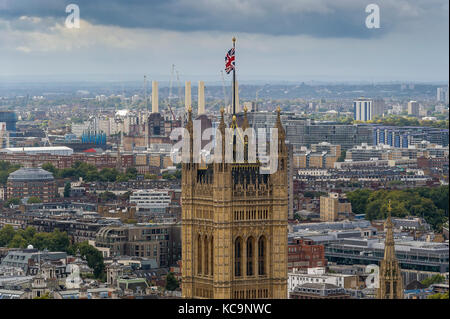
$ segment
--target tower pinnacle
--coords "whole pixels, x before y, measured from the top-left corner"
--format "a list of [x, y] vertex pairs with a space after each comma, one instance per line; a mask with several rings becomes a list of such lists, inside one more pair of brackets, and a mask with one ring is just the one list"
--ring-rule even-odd
[[380, 278], [380, 287], [378, 291], [378, 299], [403, 299], [403, 285], [400, 267], [395, 254], [395, 245], [393, 231], [393, 225], [391, 215], [391, 202], [389, 199], [388, 206], [388, 215], [385, 224], [386, 235], [385, 238], [385, 244], [384, 257], [380, 264], [380, 270], [379, 274]]

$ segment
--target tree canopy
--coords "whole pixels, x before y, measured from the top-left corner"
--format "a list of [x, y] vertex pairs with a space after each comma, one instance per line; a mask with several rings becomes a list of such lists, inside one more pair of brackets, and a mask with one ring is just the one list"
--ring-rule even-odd
[[347, 193], [347, 197], [352, 205], [352, 211], [356, 214], [364, 214], [368, 220], [381, 219], [386, 218], [388, 201], [391, 200], [392, 216], [399, 217], [414, 216], [421, 217], [435, 229], [439, 231], [442, 227], [442, 225], [448, 217], [448, 202], [449, 190], [447, 186], [441, 186], [434, 188], [428, 188], [424, 187], [402, 190], [379, 190], [375, 191], [369, 190], [358, 190]]
[[390, 126], [422, 126], [426, 127], [445, 128], [449, 129], [449, 120], [440, 120], [436, 121], [424, 120], [420, 120], [414, 117], [401, 116], [397, 115], [390, 115], [390, 116], [374, 119], [373, 123], [385, 125]]
[[89, 267], [93, 269], [95, 278], [104, 281], [106, 276], [105, 271], [105, 267], [102, 253], [97, 249], [86, 242], [71, 244], [69, 237], [66, 232], [62, 232], [58, 229], [55, 229], [52, 233], [42, 232], [37, 232], [35, 228], [30, 226], [23, 230], [22, 229], [16, 230], [10, 225], [6, 225], [0, 229], [0, 247], [19, 248], [26, 248], [30, 243], [35, 248], [40, 250], [59, 251], [66, 252], [72, 255], [76, 255], [78, 251], [87, 262]]
[[42, 168], [48, 171], [52, 172], [55, 178], [69, 178], [73, 180], [79, 179], [80, 177], [84, 180], [88, 182], [100, 181], [101, 182], [116, 182], [114, 181], [122, 182], [127, 181], [131, 179], [136, 179], [138, 171], [135, 167], [128, 167], [125, 173], [120, 173], [117, 169], [113, 168], [105, 168], [98, 170], [96, 166], [86, 163], [80, 161], [76, 161], [70, 168], [61, 169], [57, 169], [54, 165], [50, 163], [46, 163], [42, 165]]
[[42, 201], [39, 197], [35, 196], [32, 196], [28, 198], [27, 203], [29, 204], [38, 203], [42, 203]]
[[5, 185], [6, 185], [9, 174], [17, 170], [21, 167], [19, 164], [11, 164], [10, 162], [4, 161], [0, 161], [0, 184]]
[[166, 284], [165, 286], [166, 290], [172, 291], [176, 290], [179, 286], [178, 280], [177, 280], [172, 272], [169, 272], [167, 276], [166, 277]]

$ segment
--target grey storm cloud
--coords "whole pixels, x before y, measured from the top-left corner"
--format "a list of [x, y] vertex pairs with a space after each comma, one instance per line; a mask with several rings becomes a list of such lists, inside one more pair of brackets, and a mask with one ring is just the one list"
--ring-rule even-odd
[[[242, 32], [275, 35], [308, 35], [313, 37], [354, 38], [368, 38], [381, 36], [394, 30], [399, 24], [408, 23], [423, 19], [424, 15], [436, 16], [448, 4], [447, 0], [277, 0], [134, 0], [75, 0], [71, 1], [57, 0], [0, 0], [0, 19], [16, 19], [21, 16], [33, 16], [56, 19], [62, 23], [66, 18], [65, 7], [72, 2], [80, 7], [81, 18], [91, 23], [103, 25], [111, 25], [128, 28], [153, 28], [183, 32], [196, 31]], [[369, 29], [365, 27], [365, 20], [368, 14], [364, 10], [369, 3], [375, 3], [380, 6], [382, 26], [381, 30]]]

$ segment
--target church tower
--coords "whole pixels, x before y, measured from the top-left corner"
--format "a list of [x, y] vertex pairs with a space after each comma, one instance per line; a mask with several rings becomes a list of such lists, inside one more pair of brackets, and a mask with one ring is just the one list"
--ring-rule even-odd
[[[257, 298], [287, 298], [287, 224], [288, 202], [287, 173], [287, 149], [285, 143], [285, 132], [280, 119], [280, 108], [275, 126], [278, 130], [278, 168], [273, 174], [262, 174], [260, 170], [261, 164], [258, 160], [250, 163], [248, 153], [248, 136], [236, 134], [236, 138], [242, 138], [244, 142], [244, 160], [239, 162], [234, 159], [229, 163], [225, 158], [225, 131], [226, 127], [223, 108], [217, 131], [221, 133], [221, 141], [217, 140], [216, 154], [222, 153], [222, 159], [209, 164], [193, 164], [193, 135], [192, 110], [188, 109], [188, 120], [186, 128], [190, 135], [185, 141], [184, 147], [189, 148], [189, 158], [183, 160], [182, 169], [182, 295], [186, 298], [246, 299]], [[249, 126], [245, 111], [242, 127], [243, 131]], [[236, 116], [233, 116], [231, 127], [237, 128]]]
[[385, 225], [386, 232], [384, 257], [380, 264], [379, 276], [379, 280], [380, 287], [378, 288], [377, 297], [379, 299], [403, 299], [403, 288], [402, 277], [399, 265], [395, 255], [395, 247], [393, 232], [393, 225], [391, 217], [391, 204], [389, 200], [388, 209], [388, 216]]

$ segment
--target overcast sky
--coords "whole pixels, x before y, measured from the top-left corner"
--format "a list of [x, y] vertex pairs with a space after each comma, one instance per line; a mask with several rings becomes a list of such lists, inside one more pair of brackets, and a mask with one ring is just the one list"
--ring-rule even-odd
[[[238, 78], [242, 80], [333, 81], [448, 81], [449, 59], [449, 0], [189, 0], [72, 0], [0, 0], [0, 80], [4, 80], [27, 76], [59, 76], [79, 79], [94, 74], [112, 74], [115, 80], [126, 75], [128, 79], [146, 74], [151, 79], [163, 80], [170, 76], [171, 65], [175, 64], [183, 80], [192, 78], [219, 81], [226, 51], [231, 47], [231, 37], [237, 36], [236, 51]], [[368, 29], [365, 24], [366, 16], [365, 7], [371, 3], [378, 4], [380, 9], [380, 28]], [[65, 27], [67, 14], [64, 9], [72, 2], [80, 7], [80, 29]]]

